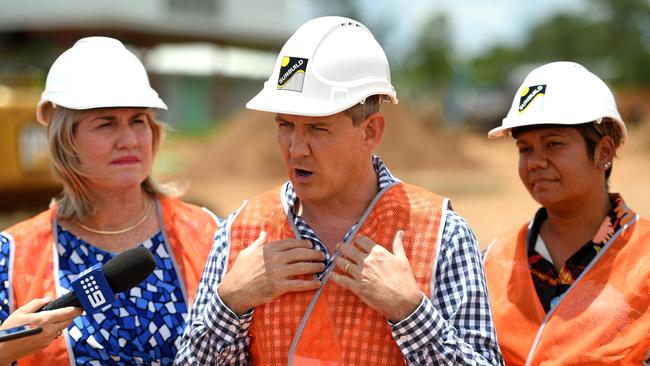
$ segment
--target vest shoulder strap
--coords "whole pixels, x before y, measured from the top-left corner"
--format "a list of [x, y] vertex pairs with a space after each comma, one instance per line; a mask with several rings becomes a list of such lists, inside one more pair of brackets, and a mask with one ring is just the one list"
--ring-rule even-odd
[[160, 198], [164, 229], [186, 286], [189, 305], [193, 302], [204, 266], [210, 251], [218, 225], [213, 215], [200, 207], [171, 198]]

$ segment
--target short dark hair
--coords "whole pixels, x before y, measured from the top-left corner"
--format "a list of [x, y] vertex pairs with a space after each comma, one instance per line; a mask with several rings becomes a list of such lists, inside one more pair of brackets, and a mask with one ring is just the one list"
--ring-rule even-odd
[[343, 113], [350, 117], [352, 121], [355, 126], [359, 125], [363, 120], [373, 113], [378, 112], [382, 101], [385, 96], [381, 95], [373, 95], [368, 97], [363, 101], [343, 111]]

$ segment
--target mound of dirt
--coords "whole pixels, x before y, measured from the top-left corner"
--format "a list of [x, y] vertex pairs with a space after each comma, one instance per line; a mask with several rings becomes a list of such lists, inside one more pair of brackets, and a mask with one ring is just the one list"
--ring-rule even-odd
[[406, 104], [401, 103], [397, 105], [383, 104], [381, 111], [387, 120], [386, 128], [382, 142], [378, 147], [377, 154], [384, 160], [391, 170], [399, 171], [414, 170], [429, 170], [468, 169], [478, 167], [480, 164], [466, 153], [462, 148], [458, 140], [462, 136], [438, 130], [433, 128], [433, 124], [428, 124]]
[[[271, 113], [243, 110], [228, 121], [221, 132], [204, 147], [200, 158], [192, 164], [188, 172], [188, 178], [194, 179], [224, 176], [248, 178], [282, 178], [285, 174], [281, 158], [275, 139], [276, 127]], [[454, 136], [436, 131], [429, 127], [407, 106], [385, 104], [381, 109], [386, 118], [387, 125], [383, 140], [378, 148], [377, 152], [392, 170], [402, 170], [459, 169], [477, 167], [477, 163], [462, 151]]]
[[243, 110], [226, 122], [224, 128], [204, 147], [201, 156], [188, 173], [188, 178], [201, 177], [217, 177], [222, 176], [252, 178], [256, 177], [265, 178], [284, 176], [284, 170], [280, 154], [276, 144], [275, 134], [276, 127], [273, 114], [255, 111]]

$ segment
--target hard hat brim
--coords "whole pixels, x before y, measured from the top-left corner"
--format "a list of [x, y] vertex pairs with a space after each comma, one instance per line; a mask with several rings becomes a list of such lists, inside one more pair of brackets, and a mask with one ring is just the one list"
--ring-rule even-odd
[[115, 100], [107, 101], [103, 103], [99, 103], [91, 98], [84, 100], [78, 96], [74, 96], [74, 98], [69, 98], [65, 95], [56, 95], [52, 93], [44, 93], [41, 100], [38, 105], [36, 113], [38, 122], [47, 126], [50, 121], [44, 114], [42, 110], [47, 103], [53, 103], [58, 106], [76, 110], [86, 110], [100, 108], [153, 108], [167, 110], [167, 105], [156, 95], [152, 95], [148, 98], [136, 97], [126, 94]]
[[[263, 89], [245, 105], [247, 109], [284, 114], [315, 117], [328, 116], [341, 112], [359, 103], [356, 99], [347, 99], [346, 103], [337, 103], [314, 98], [307, 97], [299, 92], [289, 91], [274, 91], [270, 92], [266, 89]], [[393, 104], [397, 104], [398, 100], [394, 95], [382, 94], [386, 96]], [[372, 93], [363, 97], [365, 98], [378, 93]]]
[[298, 92], [288, 91], [276, 92], [272, 94], [263, 89], [246, 104], [246, 108], [254, 110], [277, 113], [304, 116], [326, 116], [335, 114], [345, 110], [357, 103], [335, 103], [305, 96]]
[[573, 126], [594, 121], [602, 120], [604, 118], [609, 118], [615, 121], [622, 134], [621, 144], [627, 141], [628, 137], [626, 127], [621, 117], [618, 113], [611, 113], [607, 115], [599, 115], [592, 118], [587, 118], [587, 121], [579, 120], [562, 120], [558, 118], [557, 122], [550, 123], [547, 121], [541, 121], [537, 122], [532, 120], [518, 119], [517, 122], [512, 122], [508, 117], [504, 118], [501, 126], [491, 129], [488, 133], [488, 139], [495, 139], [503, 137], [510, 134], [513, 128], [538, 125], [556, 125], [566, 127]]
[[503, 137], [509, 134], [512, 128], [512, 127], [503, 126], [499, 126], [490, 130], [488, 133], [488, 138], [491, 139], [495, 139]]

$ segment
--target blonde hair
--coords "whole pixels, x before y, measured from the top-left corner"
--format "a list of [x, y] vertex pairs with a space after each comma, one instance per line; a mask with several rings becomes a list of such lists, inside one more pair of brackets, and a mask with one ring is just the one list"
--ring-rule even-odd
[[[85, 178], [79, 167], [78, 151], [74, 136], [75, 126], [87, 110], [75, 110], [57, 106], [53, 111], [47, 130], [47, 136], [53, 168], [57, 176], [62, 180], [63, 190], [59, 196], [53, 200], [51, 205], [57, 205], [59, 217], [63, 219], [84, 219], [95, 212], [91, 204]], [[165, 133], [165, 125], [156, 120], [152, 110], [146, 108], [145, 117], [152, 131], [152, 154], [155, 159]], [[161, 185], [149, 174], [141, 185], [144, 191], [153, 197], [159, 197], [175, 194], [171, 188]]]

